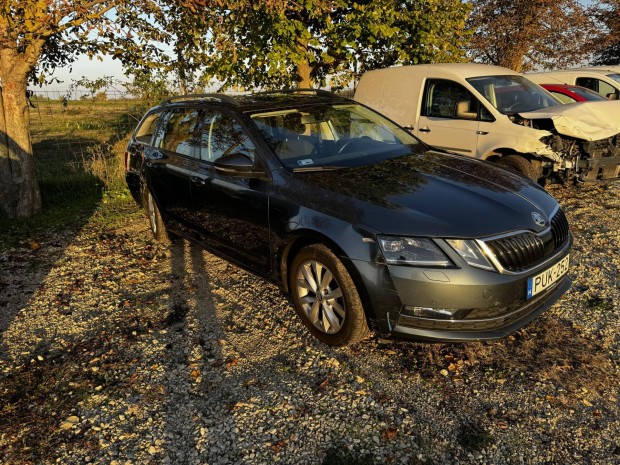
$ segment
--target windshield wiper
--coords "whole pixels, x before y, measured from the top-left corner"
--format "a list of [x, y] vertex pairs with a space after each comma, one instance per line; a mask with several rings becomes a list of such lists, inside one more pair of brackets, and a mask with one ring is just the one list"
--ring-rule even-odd
[[346, 167], [340, 166], [307, 166], [305, 167], [294, 168], [291, 170], [295, 173], [300, 172], [312, 172], [327, 171], [331, 171], [341, 169]]

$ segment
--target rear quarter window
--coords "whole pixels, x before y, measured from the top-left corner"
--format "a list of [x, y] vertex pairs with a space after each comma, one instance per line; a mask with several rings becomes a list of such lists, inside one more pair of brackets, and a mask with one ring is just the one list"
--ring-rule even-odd
[[151, 114], [146, 117], [137, 129], [135, 134], [135, 138], [138, 142], [146, 144], [150, 144], [151, 142], [161, 116], [161, 112], [157, 112]]

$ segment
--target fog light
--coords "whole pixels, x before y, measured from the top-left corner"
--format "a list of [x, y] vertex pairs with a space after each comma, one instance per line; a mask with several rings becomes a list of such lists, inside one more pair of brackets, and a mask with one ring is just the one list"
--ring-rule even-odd
[[405, 306], [404, 311], [414, 316], [419, 317], [425, 318], [444, 319], [449, 319], [453, 318], [456, 313], [460, 309], [448, 309], [434, 308], [411, 306]]

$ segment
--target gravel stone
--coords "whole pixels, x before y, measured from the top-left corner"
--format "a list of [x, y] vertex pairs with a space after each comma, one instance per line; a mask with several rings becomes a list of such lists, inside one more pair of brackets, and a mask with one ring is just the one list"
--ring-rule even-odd
[[57, 235], [38, 234], [13, 247], [0, 244], [0, 443], [0, 463], [221, 464], [322, 464], [345, 463], [384, 464], [620, 464], [620, 409], [618, 388], [620, 351], [620, 182], [605, 186], [550, 186], [568, 215], [575, 239], [570, 272], [574, 286], [554, 307], [514, 335], [498, 341], [463, 344], [434, 344], [370, 339], [349, 348], [330, 348], [312, 338], [297, 318], [289, 300], [277, 288], [182, 240], [165, 247], [152, 241], [145, 218], [131, 210], [122, 226], [108, 227], [92, 219], [80, 229]]

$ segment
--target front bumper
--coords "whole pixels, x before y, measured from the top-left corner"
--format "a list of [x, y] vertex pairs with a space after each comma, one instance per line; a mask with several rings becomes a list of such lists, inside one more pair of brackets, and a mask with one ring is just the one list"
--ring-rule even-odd
[[552, 288], [540, 296], [524, 303], [520, 302], [499, 311], [497, 316], [482, 318], [470, 318], [459, 320], [449, 320], [425, 318], [419, 318], [401, 313], [396, 324], [392, 330], [392, 334], [399, 337], [427, 340], [457, 342], [481, 340], [488, 340], [502, 338], [514, 332], [534, 319], [553, 305], [570, 288], [572, 281], [566, 276]]
[[[363, 275], [374, 313], [375, 329], [384, 337], [454, 342], [495, 339], [505, 337], [531, 321], [554, 304], [571, 287], [571, 281], [566, 274], [552, 286], [530, 300], [526, 299], [528, 279], [559, 262], [571, 251], [572, 235], [567, 242], [550, 260], [526, 273], [515, 275], [503, 274], [478, 269], [467, 265], [449, 269], [423, 269], [415, 267], [376, 265], [376, 276], [370, 276], [371, 268], [367, 262]], [[448, 314], [434, 316], [418, 312], [425, 309], [450, 310]]]

